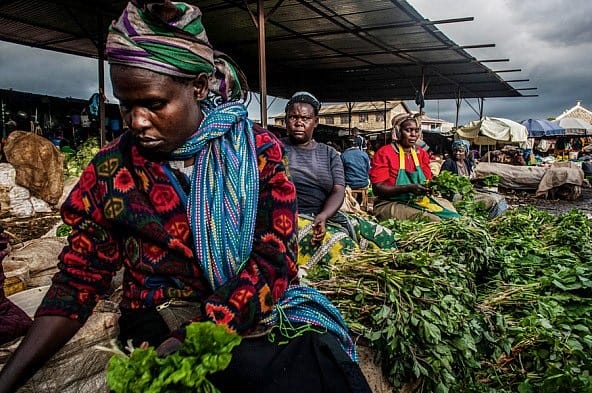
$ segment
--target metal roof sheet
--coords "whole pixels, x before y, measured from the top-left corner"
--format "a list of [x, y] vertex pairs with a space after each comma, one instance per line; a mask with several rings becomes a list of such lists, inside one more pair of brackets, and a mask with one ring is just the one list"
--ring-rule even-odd
[[[456, 99], [460, 91], [461, 98], [518, 97], [523, 95], [497, 74], [444, 35], [437, 27], [438, 21], [428, 21], [404, 0], [265, 0], [264, 4], [266, 11], [267, 94], [288, 98], [294, 91], [309, 90], [326, 102], [414, 99], [421, 86], [423, 73], [428, 88], [424, 99]], [[98, 57], [98, 44], [110, 21], [117, 17], [127, 2], [120, 0], [5, 0], [0, 5], [0, 40], [90, 57]], [[245, 71], [252, 90], [258, 91], [258, 31], [253, 22], [256, 18], [256, 1], [222, 0], [188, 0], [200, 7], [204, 15], [203, 21], [213, 46], [231, 55]]]

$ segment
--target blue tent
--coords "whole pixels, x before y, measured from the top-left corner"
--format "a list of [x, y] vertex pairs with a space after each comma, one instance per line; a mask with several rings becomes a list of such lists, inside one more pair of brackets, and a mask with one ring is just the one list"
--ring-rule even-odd
[[528, 130], [529, 137], [557, 136], [565, 135], [565, 129], [557, 124], [547, 120], [541, 119], [529, 119], [521, 122]]

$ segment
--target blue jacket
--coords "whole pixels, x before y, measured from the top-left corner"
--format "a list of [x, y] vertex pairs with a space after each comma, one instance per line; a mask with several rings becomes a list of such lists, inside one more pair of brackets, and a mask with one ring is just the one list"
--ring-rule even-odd
[[346, 185], [354, 189], [364, 188], [368, 186], [369, 182], [369, 177], [368, 173], [370, 169], [370, 161], [367, 153], [355, 147], [353, 147], [344, 151], [341, 155], [344, 168], [345, 180]]

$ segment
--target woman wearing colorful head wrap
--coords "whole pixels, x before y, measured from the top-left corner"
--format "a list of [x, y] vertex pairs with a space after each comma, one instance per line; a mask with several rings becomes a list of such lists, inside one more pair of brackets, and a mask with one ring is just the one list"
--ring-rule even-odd
[[367, 220], [339, 211], [344, 201], [345, 189], [344, 167], [341, 158], [334, 148], [314, 140], [313, 134], [318, 122], [318, 114], [321, 104], [310, 92], [296, 92], [285, 106], [287, 137], [283, 139], [291, 177], [296, 187], [298, 206], [298, 263], [303, 271], [319, 266], [326, 267], [342, 258], [344, 254], [363, 248], [395, 248], [394, 236], [391, 231]]
[[381, 220], [385, 220], [389, 218], [404, 219], [409, 219], [421, 216], [433, 221], [459, 217], [451, 203], [442, 198], [429, 196], [429, 189], [424, 186], [427, 179], [431, 179], [432, 175], [429, 165], [429, 157], [426, 151], [415, 145], [420, 134], [420, 118], [414, 115], [400, 114], [393, 118], [393, 143], [384, 146], [375, 153], [369, 173], [374, 192], [377, 197], [373, 209], [374, 214]]
[[[457, 139], [452, 144], [452, 156], [442, 163], [441, 171], [448, 171], [473, 180], [475, 176], [472, 163], [468, 156], [470, 149], [470, 144], [467, 140]], [[477, 202], [482, 202], [489, 213], [488, 218], [492, 219], [500, 215], [508, 209], [507, 203], [503, 195], [495, 192], [482, 189], [476, 189], [474, 200]]]
[[452, 157], [447, 158], [442, 165], [441, 170], [452, 172], [456, 174], [470, 178], [474, 178], [473, 165], [471, 161], [468, 157], [470, 147], [470, 143], [465, 140], [459, 139], [452, 142]]
[[234, 349], [230, 366], [210, 379], [223, 392], [312, 392], [371, 391], [356, 363], [355, 348], [338, 310], [316, 290], [297, 284], [296, 193], [284, 167], [281, 143], [268, 132], [250, 122], [242, 100], [247, 87], [240, 71], [229, 58], [215, 53], [207, 40], [199, 9], [187, 3], [130, 3], [108, 32], [107, 51], [115, 97], [119, 98], [122, 116], [131, 130], [100, 151], [85, 170], [62, 208], [62, 219], [73, 228], [67, 244], [60, 256], [60, 269], [36, 314], [34, 324], [0, 377], [0, 392], [14, 391], [76, 333], [89, 317], [97, 301], [108, 292], [112, 278], [121, 267], [124, 271], [119, 340], [124, 344], [130, 339], [136, 346], [146, 341], [164, 355], [177, 349], [184, 338], [184, 325], [191, 321], [214, 321], [243, 336], [241, 344]]

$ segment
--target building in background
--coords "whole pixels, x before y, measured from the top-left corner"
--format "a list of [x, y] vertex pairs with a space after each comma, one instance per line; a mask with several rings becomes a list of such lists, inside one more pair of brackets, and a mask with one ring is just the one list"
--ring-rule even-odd
[[581, 101], [577, 101], [576, 105], [570, 109], [566, 110], [560, 115], [556, 117], [556, 121], [566, 117], [571, 118], [578, 118], [592, 124], [592, 111], [586, 108], [581, 105]]
[[[347, 104], [323, 104], [319, 113], [319, 124], [339, 127], [348, 131], [357, 128], [363, 133], [388, 130], [391, 128], [390, 120], [399, 113], [412, 113], [411, 111], [403, 101], [378, 101], [376, 102], [366, 102]], [[273, 117], [275, 125], [285, 127], [285, 114], [281, 113]]]
[[446, 133], [450, 133], [455, 124], [442, 119], [437, 119], [424, 115], [422, 118], [421, 125], [422, 131], [435, 132]]

